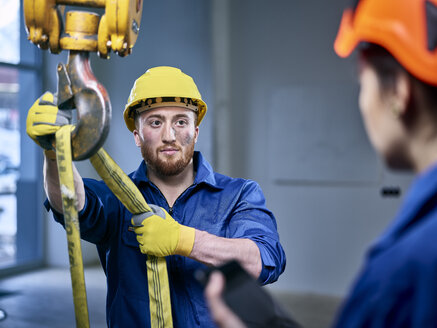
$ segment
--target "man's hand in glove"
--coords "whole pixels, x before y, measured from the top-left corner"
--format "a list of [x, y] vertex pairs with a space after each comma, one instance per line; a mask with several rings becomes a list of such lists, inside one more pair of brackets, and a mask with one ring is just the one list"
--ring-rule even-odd
[[35, 102], [29, 110], [26, 122], [26, 132], [38, 145], [47, 150], [53, 149], [52, 140], [53, 140], [52, 135], [56, 133], [59, 128], [63, 125], [69, 124], [71, 119], [71, 110], [59, 110], [55, 102], [55, 97], [51, 92], [46, 92]]
[[177, 222], [162, 208], [155, 205], [150, 205], [152, 212], [148, 212], [133, 216], [131, 221], [134, 227], [140, 249], [142, 253], [162, 257], [178, 254], [178, 255], [189, 256], [193, 248], [195, 236], [195, 229], [182, 225]]

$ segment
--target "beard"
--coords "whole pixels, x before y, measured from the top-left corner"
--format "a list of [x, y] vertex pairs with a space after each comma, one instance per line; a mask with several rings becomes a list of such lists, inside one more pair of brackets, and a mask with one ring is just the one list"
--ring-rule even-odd
[[[183, 171], [188, 165], [191, 161], [194, 153], [194, 148], [195, 144], [194, 139], [190, 139], [186, 145], [185, 149], [174, 144], [169, 144], [158, 148], [154, 150], [144, 142], [141, 146], [141, 152], [142, 156], [146, 163], [149, 168], [154, 171], [157, 175], [164, 176], [175, 176], [183, 172]], [[173, 156], [167, 156], [160, 153], [162, 149], [170, 146], [178, 150], [180, 155], [177, 156], [177, 158], [173, 158]]]

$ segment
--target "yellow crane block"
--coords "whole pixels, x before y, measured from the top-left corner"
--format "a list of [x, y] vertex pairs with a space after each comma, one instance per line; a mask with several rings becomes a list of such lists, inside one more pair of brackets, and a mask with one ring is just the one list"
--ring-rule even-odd
[[[42, 49], [48, 49], [53, 53], [58, 53], [63, 50], [68, 50], [98, 52], [100, 57], [107, 59], [111, 50], [121, 56], [130, 54], [138, 36], [140, 26], [143, 4], [143, 0], [24, 0], [24, 13], [25, 23], [28, 34], [28, 39]], [[106, 12], [101, 16], [96, 13], [81, 11], [66, 11], [65, 16], [65, 24], [62, 24], [64, 16], [63, 9], [64, 5], [82, 7], [103, 8]]]

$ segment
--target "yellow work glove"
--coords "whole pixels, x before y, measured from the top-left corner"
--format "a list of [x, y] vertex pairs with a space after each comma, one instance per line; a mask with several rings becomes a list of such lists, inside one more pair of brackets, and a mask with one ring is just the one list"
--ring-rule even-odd
[[36, 101], [29, 110], [26, 122], [26, 132], [38, 145], [45, 149], [50, 150], [54, 148], [52, 143], [54, 139], [52, 137], [61, 126], [64, 125], [69, 124], [71, 120], [71, 110], [59, 110], [55, 103], [56, 101], [55, 97], [51, 92], [46, 92]]
[[159, 257], [163, 257], [176, 254], [179, 255], [188, 256], [191, 252], [194, 244], [195, 230], [196, 229], [182, 225], [177, 222], [162, 208], [155, 205], [149, 205], [153, 211], [133, 216], [131, 221], [135, 231], [141, 252], [145, 254], [153, 255]]

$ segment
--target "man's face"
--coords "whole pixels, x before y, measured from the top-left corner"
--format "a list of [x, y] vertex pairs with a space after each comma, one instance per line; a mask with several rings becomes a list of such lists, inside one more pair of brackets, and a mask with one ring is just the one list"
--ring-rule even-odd
[[193, 111], [179, 107], [161, 107], [143, 112], [137, 121], [134, 136], [136, 145], [141, 148], [142, 155], [149, 168], [157, 174], [161, 176], [172, 176], [177, 175], [183, 171], [192, 160], [194, 150], [194, 146], [197, 141], [199, 130], [195, 123], [195, 114]]

